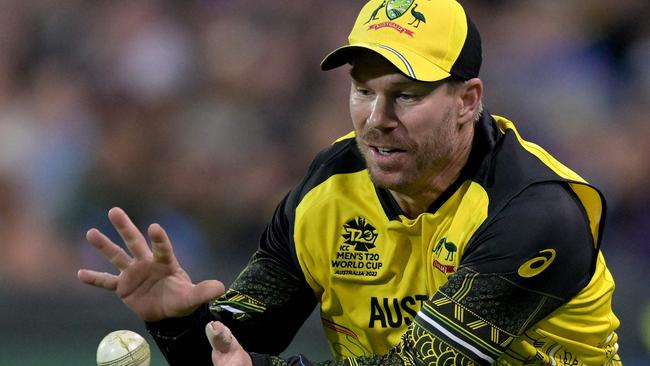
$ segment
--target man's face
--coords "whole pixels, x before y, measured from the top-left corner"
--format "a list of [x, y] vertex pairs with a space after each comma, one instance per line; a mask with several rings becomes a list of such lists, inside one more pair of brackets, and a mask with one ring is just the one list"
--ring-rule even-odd
[[352, 80], [350, 99], [350, 110], [359, 148], [365, 159], [372, 180], [377, 185], [403, 194], [417, 193], [434, 183], [438, 176], [445, 173], [445, 169], [458, 153], [462, 137], [459, 132], [458, 111], [462, 106], [457, 93], [451, 91], [449, 85], [443, 82], [428, 83], [415, 81], [401, 74], [386, 60], [376, 55], [365, 54], [356, 58], [351, 72]]

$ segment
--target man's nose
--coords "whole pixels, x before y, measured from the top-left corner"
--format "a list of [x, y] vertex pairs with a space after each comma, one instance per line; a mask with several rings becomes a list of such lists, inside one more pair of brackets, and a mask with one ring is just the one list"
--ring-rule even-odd
[[377, 96], [371, 106], [371, 112], [367, 120], [368, 127], [383, 129], [393, 129], [397, 127], [397, 120], [393, 106], [389, 98], [382, 96]]

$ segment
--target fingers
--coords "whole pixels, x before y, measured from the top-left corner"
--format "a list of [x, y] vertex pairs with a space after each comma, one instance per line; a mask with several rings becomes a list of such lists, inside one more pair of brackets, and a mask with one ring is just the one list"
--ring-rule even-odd
[[151, 252], [144, 237], [125, 212], [121, 208], [115, 207], [108, 211], [108, 215], [109, 219], [119, 234], [122, 238], [135, 259], [143, 259], [150, 256]]
[[92, 229], [87, 232], [86, 237], [89, 243], [91, 243], [100, 253], [104, 257], [112, 264], [121, 271], [127, 268], [131, 261], [130, 257], [126, 252], [97, 229]]
[[[159, 224], [153, 224], [149, 227], [148, 234], [152, 242], [152, 249], [150, 250], [144, 237], [122, 209], [116, 207], [109, 210], [108, 217], [124, 241], [129, 250], [135, 259], [145, 259], [150, 258], [153, 251], [153, 255], [159, 262], [166, 263], [174, 263], [176, 260], [171, 243], [164, 229]], [[133, 261], [130, 255], [121, 247], [113, 242], [105, 235], [97, 229], [92, 229], [87, 232], [86, 237], [89, 242], [107, 259], [117, 268], [121, 271], [125, 270]]]
[[80, 269], [77, 274], [78, 277], [82, 282], [93, 286], [102, 288], [113, 291], [117, 288], [118, 276], [107, 273], [103, 273], [90, 270]]
[[148, 235], [152, 242], [152, 249], [154, 257], [157, 261], [164, 263], [169, 263], [176, 262], [176, 258], [174, 254], [170, 239], [164, 229], [158, 224], [151, 224], [148, 229]]
[[217, 321], [214, 321], [207, 324], [205, 328], [206, 335], [213, 349], [212, 354], [212, 361], [214, 366], [226, 366], [230, 365], [245, 366], [252, 366], [252, 360], [249, 354], [242, 347], [236, 338], [232, 334], [229, 328]]
[[231, 348], [236, 342], [229, 328], [227, 328], [222, 322], [214, 321], [207, 324], [205, 329], [206, 335], [213, 349], [223, 353], [229, 352]]

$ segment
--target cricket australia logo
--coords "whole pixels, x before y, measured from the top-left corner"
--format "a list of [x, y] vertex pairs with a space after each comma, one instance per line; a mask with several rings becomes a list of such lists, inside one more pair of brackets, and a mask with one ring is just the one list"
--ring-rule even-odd
[[418, 4], [413, 0], [390, 0], [388, 1], [382, 1], [373, 11], [368, 19], [364, 24], [367, 24], [373, 21], [380, 20], [379, 15], [383, 7], [388, 21], [385, 21], [371, 24], [368, 28], [368, 30], [378, 30], [387, 27], [406, 35], [413, 37], [415, 33], [413, 30], [405, 28], [404, 24], [401, 25], [393, 21], [400, 17], [408, 12], [413, 19], [407, 24], [417, 29], [420, 23], [426, 23], [426, 19], [423, 13], [416, 10]]
[[367, 252], [370, 249], [375, 247], [375, 241], [378, 235], [375, 228], [367, 222], [366, 218], [358, 217], [355, 219], [351, 220], [344, 225], [344, 232], [342, 235], [345, 244], [353, 245], [355, 251]]
[[414, 2], [414, 0], [390, 0], [386, 6], [386, 13], [387, 17], [391, 20], [398, 18], [404, 14], [411, 6]]
[[[435, 256], [433, 262], [433, 266], [440, 271], [446, 274], [452, 273], [456, 271], [454, 264], [453, 266], [454, 259], [458, 249], [457, 245], [450, 241], [448, 241], [446, 236], [438, 241], [433, 250]], [[445, 253], [443, 257], [443, 249]], [[441, 263], [446, 262], [448, 263]]]

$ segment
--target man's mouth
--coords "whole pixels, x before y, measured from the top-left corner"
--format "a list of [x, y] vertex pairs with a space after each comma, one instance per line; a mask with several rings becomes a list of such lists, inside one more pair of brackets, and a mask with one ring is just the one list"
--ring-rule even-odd
[[393, 151], [393, 149], [387, 148], [377, 147], [376, 149], [379, 153], [380, 154], [385, 156], [390, 155]]
[[402, 150], [394, 148], [385, 147], [371, 146], [372, 149], [376, 151], [379, 155], [386, 156], [388, 156], [394, 153], [401, 152], [405, 151], [403, 150]]

